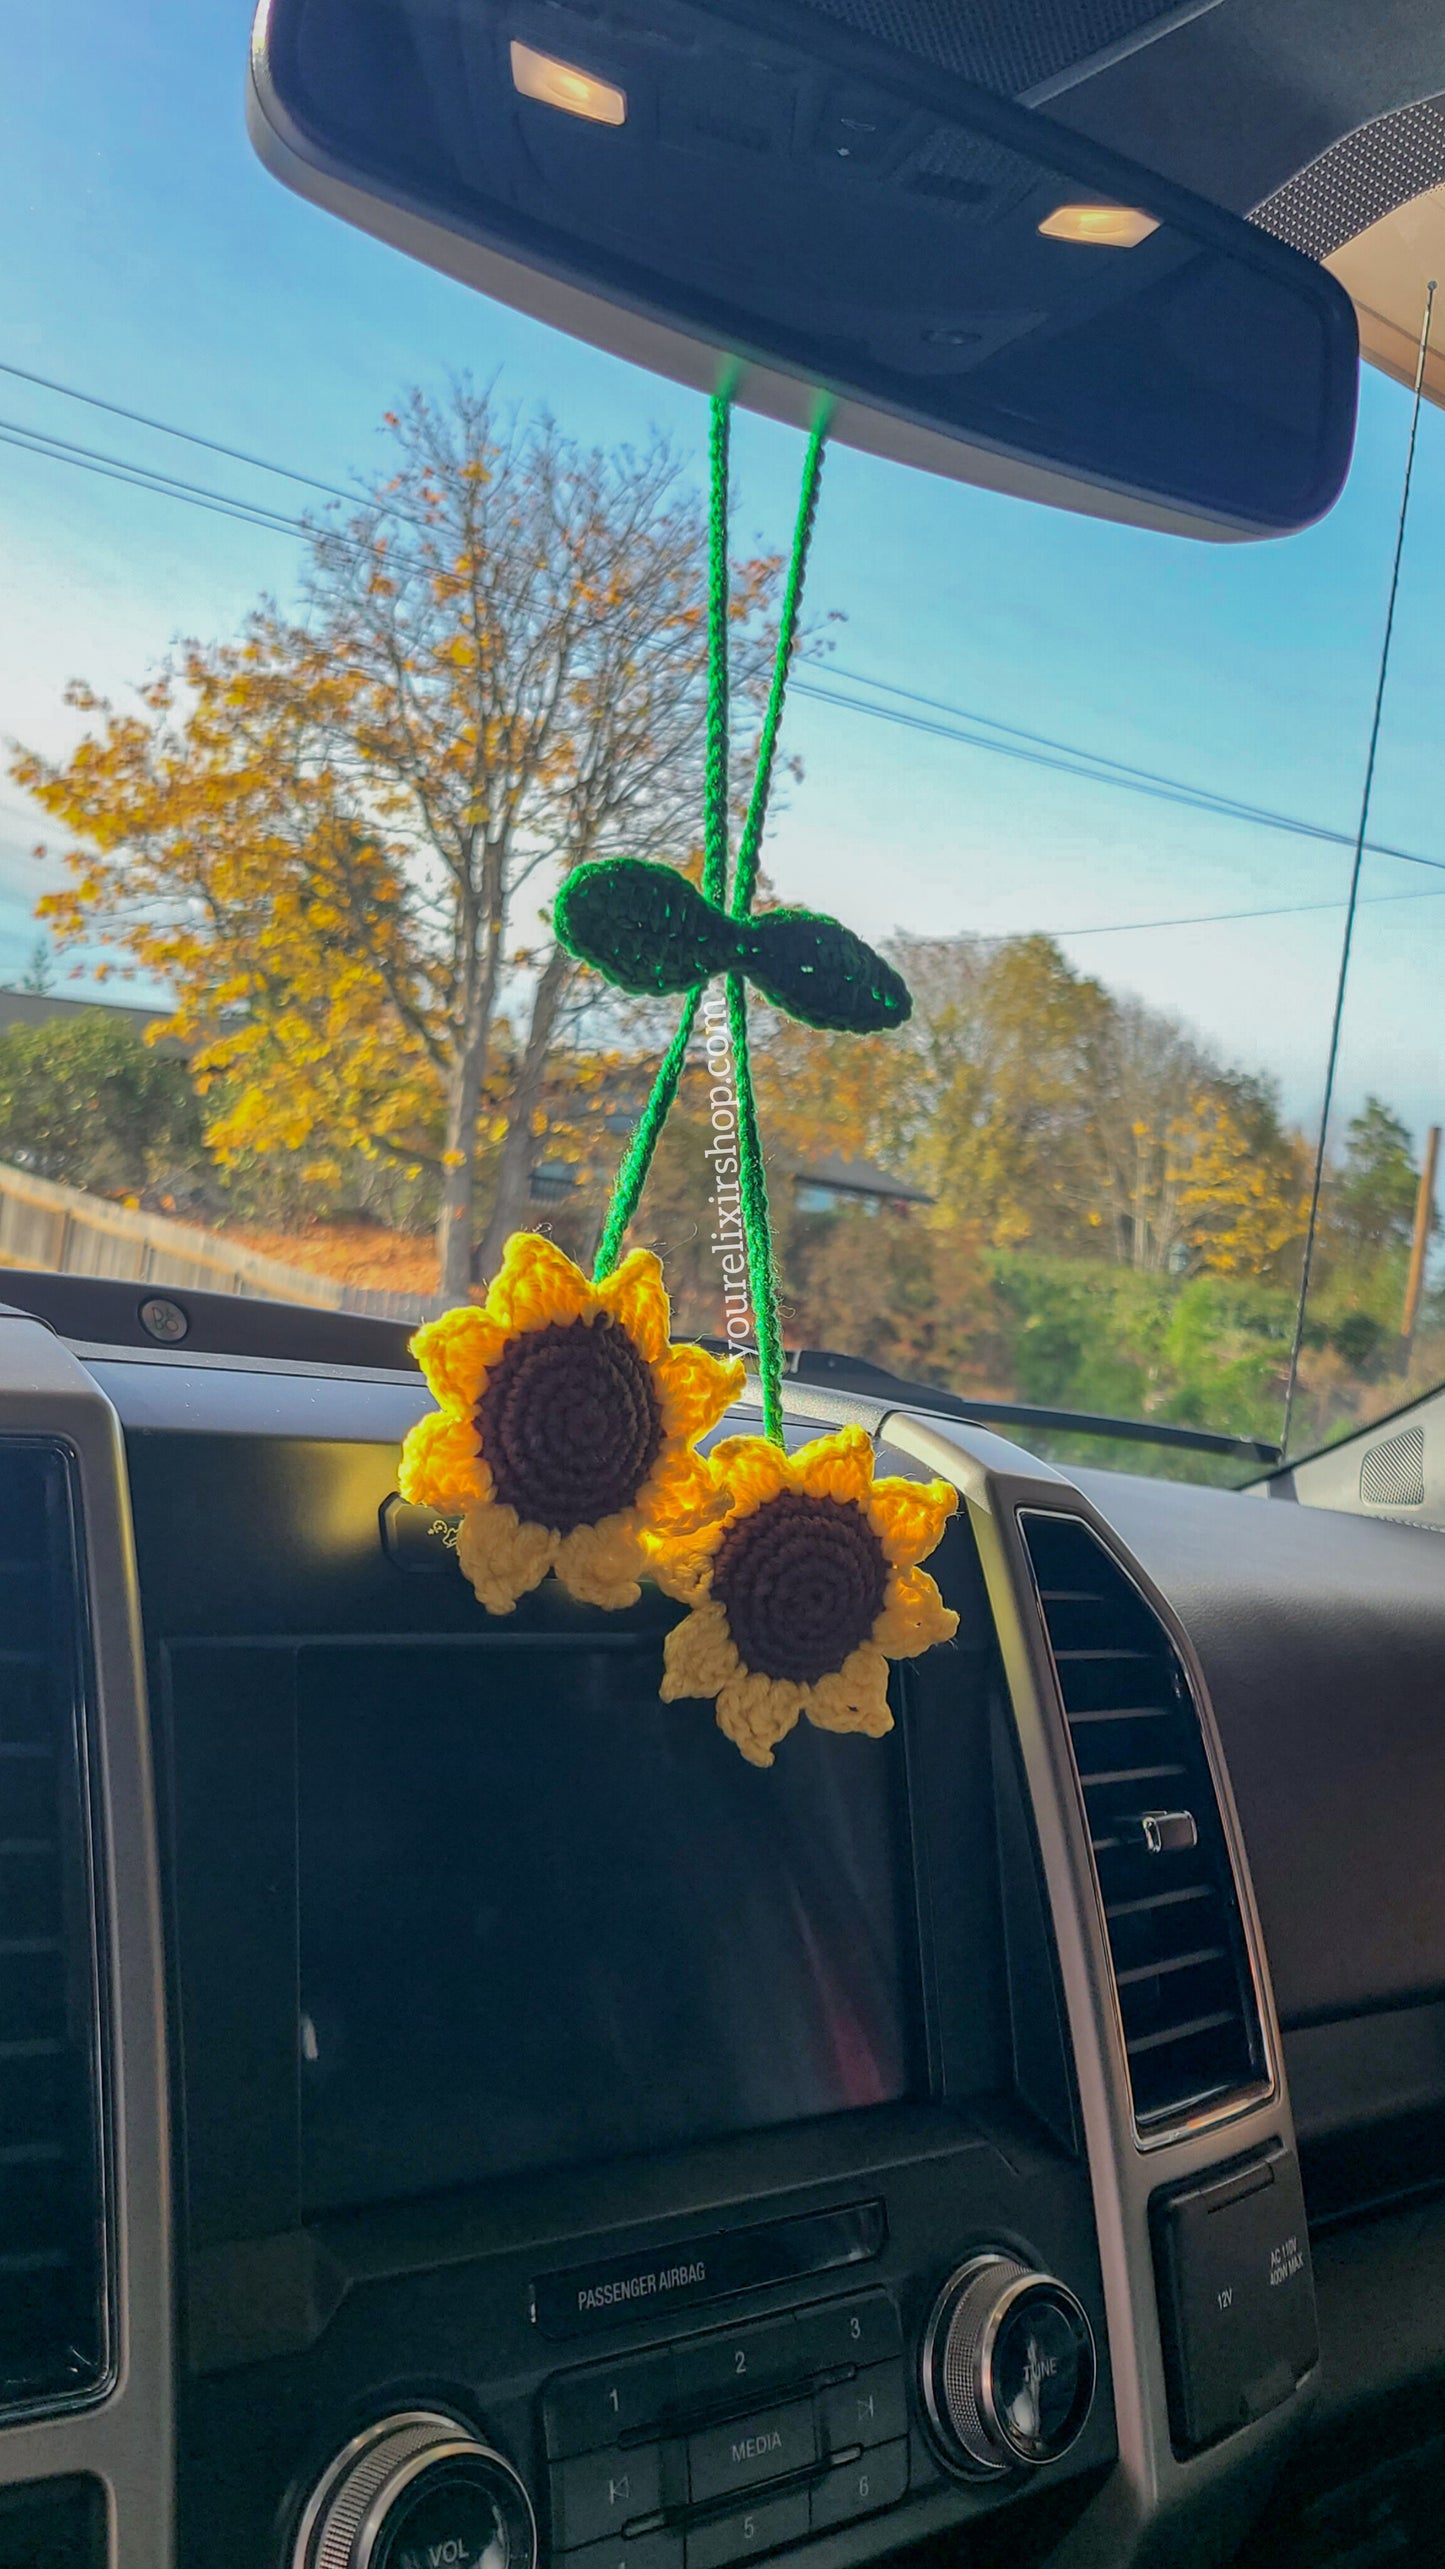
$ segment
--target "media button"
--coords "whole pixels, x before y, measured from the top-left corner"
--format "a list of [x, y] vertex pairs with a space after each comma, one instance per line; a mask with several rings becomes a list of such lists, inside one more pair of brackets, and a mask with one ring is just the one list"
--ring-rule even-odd
[[543, 2398], [547, 2453], [555, 2458], [587, 2452], [616, 2442], [624, 2432], [657, 2426], [672, 2396], [671, 2354], [664, 2350], [556, 2377], [547, 2387]]
[[908, 2422], [901, 2366], [892, 2362], [859, 2373], [853, 2381], [836, 2385], [823, 2394], [824, 2434], [829, 2451], [860, 2445], [875, 2446], [906, 2435]]
[[801, 2377], [807, 2367], [800, 2354], [792, 2319], [780, 2318], [677, 2343], [672, 2351], [674, 2396], [680, 2407], [728, 2396], [744, 2400], [756, 2389], [770, 2389]]
[[907, 2493], [909, 2460], [906, 2438], [863, 2453], [854, 2461], [835, 2467], [822, 2482], [815, 2484], [811, 2492], [811, 2528], [818, 2532], [897, 2503]]
[[661, 2449], [644, 2446], [628, 2452], [609, 2450], [568, 2460], [552, 2469], [551, 2484], [554, 2547], [570, 2550], [591, 2544], [620, 2530], [623, 2525], [656, 2509], [661, 2502]]
[[691, 2497], [696, 2504], [811, 2465], [816, 2455], [812, 2404], [802, 2401], [699, 2432], [688, 2439]]
[[686, 2541], [687, 2569], [730, 2569], [731, 2563], [805, 2539], [809, 2531], [808, 2493], [801, 2490], [760, 2502], [756, 2507], [690, 2527]]
[[803, 2370], [810, 2373], [847, 2363], [865, 2367], [900, 2353], [901, 2339], [897, 2309], [885, 2293], [877, 2292], [803, 2310], [793, 2321]]

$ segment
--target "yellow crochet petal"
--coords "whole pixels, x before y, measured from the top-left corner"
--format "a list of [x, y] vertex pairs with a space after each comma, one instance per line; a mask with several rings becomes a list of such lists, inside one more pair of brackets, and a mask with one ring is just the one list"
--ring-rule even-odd
[[670, 1307], [659, 1261], [651, 1251], [638, 1249], [630, 1253], [607, 1279], [594, 1289], [595, 1302], [626, 1327], [640, 1353], [652, 1364], [664, 1356], [669, 1341]]
[[429, 1412], [410, 1429], [403, 1443], [397, 1485], [404, 1500], [451, 1514], [486, 1503], [493, 1495], [492, 1473], [480, 1454], [473, 1418], [448, 1408]]
[[958, 1613], [944, 1605], [936, 1581], [924, 1570], [911, 1568], [894, 1571], [889, 1579], [884, 1608], [875, 1621], [871, 1637], [873, 1645], [892, 1658], [912, 1657], [943, 1641], [952, 1639], [958, 1627]]
[[838, 1733], [860, 1733], [874, 1738], [884, 1736], [894, 1725], [887, 1701], [888, 1662], [881, 1651], [873, 1643], [864, 1643], [851, 1653], [840, 1670], [821, 1679], [804, 1691], [802, 1708], [814, 1727]]
[[647, 1556], [652, 1579], [665, 1595], [689, 1604], [709, 1594], [714, 1558], [722, 1529], [719, 1523], [692, 1537], [647, 1536]]
[[723, 1518], [729, 1505], [727, 1493], [708, 1463], [692, 1452], [665, 1453], [639, 1495], [637, 1505], [641, 1521], [648, 1530], [664, 1537], [673, 1534], [686, 1536]]
[[868, 1499], [868, 1514], [891, 1566], [912, 1567], [930, 1554], [940, 1539], [946, 1522], [958, 1506], [958, 1493], [941, 1479], [923, 1483], [900, 1478], [874, 1480]]
[[597, 1308], [597, 1297], [581, 1269], [552, 1242], [533, 1234], [513, 1234], [506, 1244], [501, 1270], [489, 1289], [487, 1309], [509, 1334], [578, 1320]]
[[730, 1493], [733, 1517], [751, 1513], [791, 1483], [790, 1460], [781, 1448], [758, 1436], [737, 1436], [719, 1441], [712, 1449], [710, 1459]]
[[741, 1670], [720, 1689], [717, 1701], [717, 1724], [750, 1764], [764, 1768], [772, 1766], [774, 1746], [794, 1728], [804, 1704], [806, 1690], [795, 1683]]
[[738, 1672], [739, 1660], [722, 1605], [708, 1601], [694, 1608], [693, 1612], [667, 1635], [664, 1646], [664, 1674], [660, 1690], [663, 1701], [714, 1696]]
[[468, 1512], [458, 1534], [457, 1558], [480, 1601], [493, 1614], [511, 1613], [519, 1598], [539, 1585], [551, 1564], [560, 1538], [550, 1529], [522, 1522], [513, 1508], [495, 1503]]
[[434, 1396], [442, 1404], [469, 1413], [476, 1408], [485, 1384], [487, 1371], [502, 1352], [509, 1334], [493, 1315], [475, 1304], [455, 1308], [422, 1327], [408, 1342]]
[[580, 1602], [611, 1611], [636, 1604], [640, 1594], [640, 1575], [647, 1565], [635, 1510], [629, 1510], [575, 1529], [559, 1540], [553, 1564], [559, 1581]]
[[684, 1343], [671, 1346], [656, 1363], [654, 1377], [661, 1403], [665, 1432], [693, 1442], [717, 1424], [732, 1401], [740, 1396], [747, 1376], [741, 1358], [718, 1359], [699, 1347]]
[[798, 1486], [812, 1495], [856, 1503], [866, 1500], [873, 1485], [873, 1449], [870, 1437], [862, 1427], [848, 1426], [832, 1435], [811, 1442], [791, 1457], [792, 1472]]

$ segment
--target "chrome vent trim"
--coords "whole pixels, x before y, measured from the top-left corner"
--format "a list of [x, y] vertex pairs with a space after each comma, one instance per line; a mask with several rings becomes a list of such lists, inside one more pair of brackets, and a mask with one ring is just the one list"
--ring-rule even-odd
[[0, 2418], [65, 2409], [103, 2395], [110, 2377], [110, 2298], [107, 2267], [94, 1819], [89, 1768], [88, 1673], [73, 1456], [57, 1440], [0, 1436]]
[[1087, 1829], [1138, 2140], [1147, 2147], [1237, 2113], [1269, 2092], [1271, 2080], [1261, 2006], [1206, 1731], [1192, 1678], [1163, 1618], [1110, 1547], [1084, 1518], [1063, 1511], [1024, 1509], [1018, 1513]]

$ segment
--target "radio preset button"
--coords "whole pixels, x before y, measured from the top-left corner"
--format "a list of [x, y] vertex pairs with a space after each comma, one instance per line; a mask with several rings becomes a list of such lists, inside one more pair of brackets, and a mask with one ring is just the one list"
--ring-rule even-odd
[[863, 2366], [879, 2363], [902, 2351], [898, 2312], [887, 2295], [880, 2292], [803, 2310], [793, 2321], [803, 2371], [812, 2372], [847, 2363]]
[[860, 2444], [867, 2446], [880, 2445], [906, 2435], [908, 2421], [901, 2366], [892, 2362], [861, 2372], [853, 2381], [836, 2385], [823, 2394], [824, 2431], [830, 2451]]
[[811, 2490], [811, 2526], [814, 2531], [824, 2530], [897, 2503], [907, 2492], [909, 2465], [907, 2438], [870, 2450], [854, 2461], [837, 2467]]
[[780, 2318], [677, 2344], [673, 2350], [674, 2396], [680, 2405], [734, 2395], [743, 2400], [756, 2388], [769, 2388], [803, 2376], [808, 2368], [802, 2357], [792, 2318]]
[[757, 2506], [689, 2528], [686, 2547], [687, 2569], [729, 2569], [732, 2562], [806, 2539], [809, 2531], [808, 2493], [799, 2490], [760, 2502]]
[[812, 2403], [802, 2401], [705, 2430], [688, 2438], [691, 2495], [694, 2503], [720, 2497], [810, 2465], [816, 2456]]
[[682, 2532], [658, 2531], [633, 2537], [619, 2535], [566, 2554], [569, 2569], [683, 2569], [684, 2551]]
[[550, 2476], [555, 2547], [570, 2550], [593, 2543], [657, 2508], [661, 2502], [661, 2448], [644, 2446], [625, 2452], [613, 2450], [572, 2458], [554, 2467]]
[[624, 2432], [656, 2426], [672, 2398], [673, 2372], [670, 2351], [664, 2350], [554, 2378], [544, 2394], [544, 2419], [548, 2454], [555, 2458], [581, 2454], [615, 2443]]

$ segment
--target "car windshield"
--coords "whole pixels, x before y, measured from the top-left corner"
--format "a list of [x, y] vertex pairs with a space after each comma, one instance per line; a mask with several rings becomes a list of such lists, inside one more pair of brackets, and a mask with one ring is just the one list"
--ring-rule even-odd
[[[0, 1260], [231, 1289], [409, 1320], [483, 1287], [509, 1231], [540, 1228], [584, 1262], [680, 1003], [619, 1000], [555, 941], [552, 904], [572, 868], [618, 853], [697, 868], [703, 827], [707, 402], [509, 311], [298, 201], [263, 172], [242, 128], [246, 1], [153, 0], [143, 12], [52, 0], [30, 18], [0, 105], [0, 522], [5, 602], [0, 641]], [[823, 1350], [968, 1399], [1052, 1414], [1009, 1430], [1054, 1456], [1227, 1481], [1259, 1470], [1247, 1450], [1085, 1437], [1068, 1412], [1279, 1445], [1411, 415], [1409, 389], [1367, 368], [1352, 478], [1328, 519], [1287, 542], [1208, 546], [1056, 512], [837, 448], [828, 453], [762, 866], [762, 899], [830, 912], [884, 951], [913, 991], [908, 1025], [868, 1036], [820, 1032], [754, 1000], [753, 1046], [786, 1340], [805, 1376]], [[1445, 420], [1423, 411], [1289, 1434], [1303, 1452], [1445, 1377], [1445, 1283], [1433, 1266], [1445, 881], [1437, 632], [1445, 537]], [[730, 1075], [701, 1016], [632, 1238], [661, 1252], [679, 1331], [720, 1338], [730, 1315], [714, 1153]], [[799, 433], [740, 412], [732, 431], [732, 801], [745, 805], [803, 460]]]

